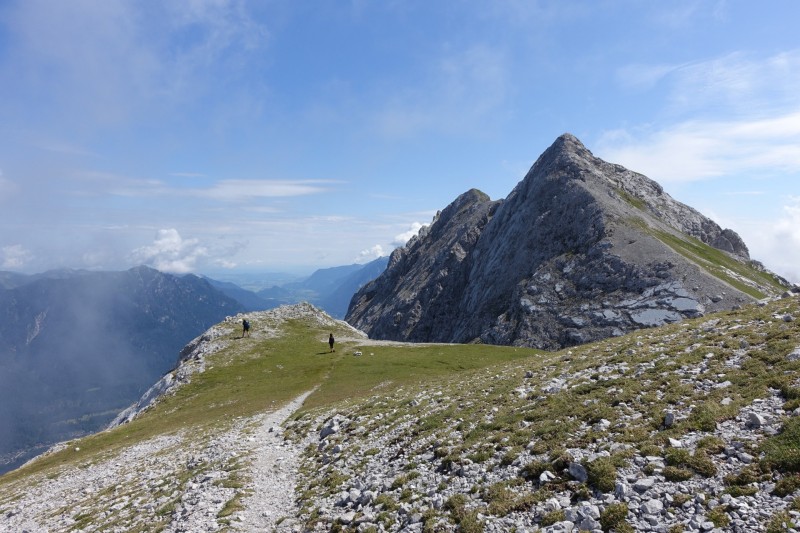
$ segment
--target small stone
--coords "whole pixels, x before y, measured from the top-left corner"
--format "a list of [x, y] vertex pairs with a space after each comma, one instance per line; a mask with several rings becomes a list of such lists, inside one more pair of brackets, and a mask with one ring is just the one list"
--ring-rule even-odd
[[600, 522], [595, 519], [590, 517], [586, 517], [580, 522], [579, 526], [579, 530], [584, 531], [592, 531], [597, 530], [601, 528]]
[[545, 471], [540, 474], [539, 479], [540, 483], [544, 484], [556, 479], [555, 475], [549, 471]]
[[683, 443], [679, 440], [673, 438], [669, 438], [669, 443], [670, 447], [675, 448], [683, 448]]
[[764, 417], [758, 413], [750, 412], [748, 415], [747, 424], [746, 422], [747, 427], [755, 429], [760, 428], [767, 423]]
[[664, 427], [667, 428], [671, 428], [674, 424], [675, 420], [675, 416], [674, 412], [668, 411], [667, 411], [664, 416]]
[[787, 314], [783, 316], [783, 321], [789, 323], [787, 322], [792, 322], [794, 319], [793, 315]]
[[588, 473], [585, 467], [579, 463], [571, 462], [568, 468], [569, 474], [576, 480], [580, 482], [586, 482], [588, 479]]
[[551, 512], [560, 510], [562, 508], [559, 502], [556, 498], [549, 498], [545, 503], [545, 509], [547, 512]]
[[644, 514], [650, 515], [654, 515], [659, 514], [663, 511], [664, 507], [662, 502], [657, 499], [651, 499], [646, 502], [642, 504], [640, 508]]
[[745, 452], [740, 452], [737, 457], [740, 461], [746, 464], [751, 464], [754, 460], [755, 459], [752, 455]]
[[648, 477], [637, 480], [633, 486], [634, 490], [638, 492], [643, 493], [650, 489], [654, 486], [655, 482], [655, 478], [651, 477]]
[[578, 509], [579, 514], [584, 517], [596, 519], [599, 519], [601, 514], [598, 506], [592, 504], [588, 502], [582, 502]]
[[340, 429], [339, 423], [333, 420], [326, 424], [323, 428], [320, 433], [320, 439], [324, 439], [329, 436], [338, 433]]

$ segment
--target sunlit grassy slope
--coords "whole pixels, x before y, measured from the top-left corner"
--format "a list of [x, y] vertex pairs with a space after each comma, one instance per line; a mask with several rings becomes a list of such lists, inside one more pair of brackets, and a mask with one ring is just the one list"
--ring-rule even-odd
[[[753, 263], [743, 263], [733, 258], [726, 253], [707, 244], [695, 238], [684, 234], [665, 231], [651, 226], [643, 219], [637, 217], [628, 219], [628, 223], [640, 229], [664, 243], [677, 253], [697, 265], [711, 275], [754, 298], [759, 299], [778, 294], [786, 290], [785, 284], [773, 274], [758, 267]], [[625, 198], [631, 203], [633, 199]]]
[[[800, 405], [800, 359], [794, 355], [800, 350], [800, 299], [793, 297], [691, 320], [555, 352], [484, 345], [415, 345], [347, 339], [353, 332], [345, 324], [308, 319], [283, 321], [273, 329], [255, 326], [252, 338], [238, 339], [239, 329], [233, 322], [221, 324], [220, 349], [206, 357], [206, 370], [130, 424], [74, 443], [0, 479], [0, 512], [12, 508], [18, 496], [46, 478], [59, 478], [113, 457], [124, 448], [159, 435], [181, 434], [181, 449], [199, 448], [247, 417], [273, 409], [304, 392], [314, 391], [286, 425], [286, 437], [299, 444], [333, 414], [356, 422], [327, 440], [328, 448], [308, 447], [298, 481], [301, 508], [298, 518], [312, 525], [319, 521], [316, 505], [349, 487], [355, 476], [367, 477], [370, 469], [380, 472], [394, 446], [405, 451], [396, 467], [401, 471], [381, 500], [390, 508], [414, 492], [402, 483], [415, 475], [436, 483], [419, 494], [436, 491], [454, 499], [463, 491], [452, 465], [477, 464], [495, 477], [475, 489], [480, 497], [471, 499], [470, 514], [499, 518], [513, 512], [519, 502], [537, 502], [551, 493], [527, 482], [560, 461], [568, 449], [606, 450], [612, 454], [608, 461], [589, 464], [591, 489], [607, 493], [618, 473], [638, 457], [662, 456], [686, 480], [716, 476], [730, 493], [752, 493], [751, 480], [794, 480], [800, 469], [800, 421], [787, 415]], [[668, 440], [700, 437], [700, 442], [720, 448], [717, 425], [731, 420], [753, 402], [779, 395], [787, 414], [783, 433], [746, 448], [758, 463], [734, 476], [722, 471], [713, 451], [675, 459]], [[239, 490], [219, 516], [237, 510], [239, 498], [247, 491], [247, 477], [236, 465], [226, 467]], [[430, 515], [429, 522], [464, 520], [462, 504]], [[119, 519], [111, 500], [90, 505], [92, 517]], [[176, 473], [179, 492], [194, 472], [181, 465]], [[513, 493], [522, 499], [501, 507], [495, 495]], [[335, 353], [328, 353], [327, 338], [331, 330], [339, 340]], [[677, 415], [670, 429], [663, 425], [667, 410]], [[344, 451], [333, 459], [325, 456], [336, 443]], [[558, 478], [550, 485], [567, 489], [570, 480]], [[141, 497], [135, 486], [128, 489], [132, 498]], [[166, 506], [153, 525], [172, 511]], [[383, 517], [388, 525], [397, 519], [390, 513]], [[519, 459], [526, 467], [511, 472]]]
[[[229, 327], [230, 346], [208, 358], [206, 371], [193, 377], [191, 382], [134, 421], [121, 427], [76, 441], [65, 450], [43, 457], [27, 467], [0, 477], [0, 484], [42, 471], [57, 471], [64, 466], [96, 462], [118, 450], [154, 436], [188, 429], [190, 434], [205, 434], [226, 428], [233, 419], [258, 413], [284, 403], [304, 392], [316, 388], [315, 392], [306, 400], [304, 408], [318, 408], [346, 399], [357, 398], [374, 392], [378, 388], [387, 391], [406, 384], [446, 378], [460, 373], [516, 359], [536, 356], [536, 350], [480, 345], [376, 345], [360, 346], [358, 341], [338, 342], [334, 353], [329, 353], [326, 340], [331, 328], [316, 325], [313, 321], [293, 320], [284, 323], [278, 338], [252, 337], [238, 340], [239, 330], [233, 323]], [[352, 333], [343, 327], [333, 331], [338, 339]], [[360, 358], [352, 355], [357, 349], [364, 353]]]

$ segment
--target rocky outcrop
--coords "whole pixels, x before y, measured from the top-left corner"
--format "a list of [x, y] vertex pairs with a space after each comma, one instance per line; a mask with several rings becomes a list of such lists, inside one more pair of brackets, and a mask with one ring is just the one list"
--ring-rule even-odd
[[375, 338], [395, 340], [511, 344], [551, 349], [623, 334], [636, 328], [660, 325], [715, 310], [728, 309], [781, 290], [781, 283], [751, 264], [747, 247], [734, 231], [722, 228], [692, 208], [672, 199], [657, 183], [644, 176], [594, 157], [573, 135], [564, 134], [542, 154], [525, 177], [504, 201], [495, 201], [473, 188], [437, 215], [428, 229], [393, 254], [384, 274], [360, 290], [352, 300], [345, 320]]

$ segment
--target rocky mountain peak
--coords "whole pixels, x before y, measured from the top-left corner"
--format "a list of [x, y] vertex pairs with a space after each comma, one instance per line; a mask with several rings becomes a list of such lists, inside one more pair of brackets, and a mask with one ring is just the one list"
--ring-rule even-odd
[[563, 134], [544, 152], [505, 200], [492, 201], [475, 188], [463, 194], [435, 217], [431, 227], [394, 253], [384, 274], [354, 295], [346, 320], [374, 337], [395, 340], [456, 342], [482, 342], [556, 348], [622, 334], [635, 328], [653, 326], [736, 306], [784, 289], [783, 282], [751, 263], [746, 245], [733, 230], [724, 229], [694, 209], [671, 198], [658, 183], [638, 173], [595, 157], [574, 135]]

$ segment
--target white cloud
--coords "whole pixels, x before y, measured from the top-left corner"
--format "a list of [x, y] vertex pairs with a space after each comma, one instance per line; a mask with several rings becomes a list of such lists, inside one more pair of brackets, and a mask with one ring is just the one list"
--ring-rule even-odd
[[595, 151], [602, 158], [645, 174], [658, 181], [669, 182], [691, 181], [756, 171], [760, 175], [800, 173], [800, 107], [783, 114], [764, 118], [721, 121], [687, 121], [655, 131], [638, 131], [618, 130], [607, 132], [602, 136]]
[[282, 197], [299, 196], [322, 193], [328, 189], [320, 185], [333, 183], [329, 181], [315, 180], [300, 180], [296, 181], [282, 180], [223, 180], [206, 189], [196, 189], [190, 192], [196, 195], [227, 201], [231, 201], [257, 197]]
[[378, 243], [370, 248], [361, 251], [358, 256], [355, 260], [356, 263], [366, 263], [373, 260], [386, 255], [383, 246]]
[[714, 59], [676, 64], [631, 64], [620, 67], [616, 72], [618, 81], [623, 87], [642, 90], [652, 89], [661, 83], [667, 91], [672, 113], [689, 113], [702, 116], [737, 113], [752, 117], [756, 113], [773, 115], [797, 104], [797, 96], [800, 92], [800, 50], [790, 50], [768, 57], [760, 58], [741, 52], [735, 52]]
[[135, 249], [130, 256], [135, 262], [152, 266], [158, 270], [166, 272], [183, 273], [193, 272], [199, 260], [206, 258], [209, 254], [207, 248], [201, 245], [198, 239], [190, 239], [184, 240], [176, 229], [163, 229], [158, 231], [156, 239], [153, 244]]
[[711, 60], [686, 65], [673, 71], [670, 81], [674, 83], [671, 92], [671, 100], [679, 109], [693, 112], [716, 111], [724, 110], [741, 112], [750, 115], [755, 112], [773, 111], [797, 103], [797, 96], [800, 91], [800, 50], [791, 50], [764, 59], [754, 58], [739, 52]]
[[420, 229], [426, 225], [417, 222], [413, 222], [410, 226], [408, 230], [402, 233], [395, 236], [392, 242], [393, 245], [398, 246], [402, 246], [406, 244], [409, 240], [418, 234]]
[[33, 254], [18, 243], [0, 248], [0, 268], [13, 270], [22, 268], [33, 259]]
[[236, 268], [237, 264], [237, 263], [229, 260], [223, 259], [215, 259], [214, 264], [222, 268], [227, 269], [231, 269]]
[[800, 197], [793, 197], [790, 204], [783, 207], [783, 216], [775, 223], [771, 237], [770, 263], [778, 273], [783, 275], [795, 283], [800, 283]]
[[[252, 180], [240, 179], [221, 180], [208, 186], [182, 187], [172, 187], [168, 183], [153, 179], [141, 179], [101, 172], [86, 171], [77, 175], [81, 180], [94, 182], [90, 190], [96, 193], [108, 193], [116, 196], [131, 197], [164, 196], [190, 196], [211, 199], [224, 202], [238, 202], [256, 198], [278, 198], [319, 194], [328, 191], [331, 185], [339, 182], [332, 180], [274, 180], [256, 179]], [[193, 175], [184, 174], [180, 177], [201, 177], [201, 174]]]

